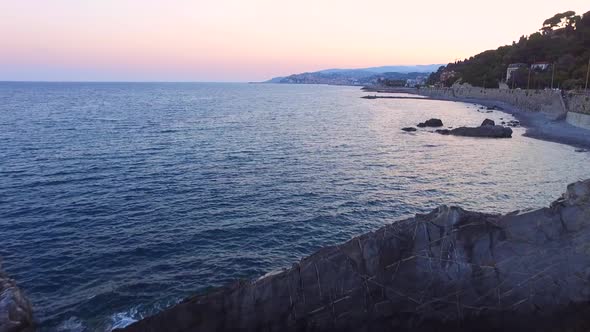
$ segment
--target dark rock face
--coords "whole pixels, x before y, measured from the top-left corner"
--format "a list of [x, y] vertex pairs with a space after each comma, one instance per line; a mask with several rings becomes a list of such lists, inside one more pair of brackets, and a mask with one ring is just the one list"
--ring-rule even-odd
[[472, 212], [456, 207], [441, 206], [430, 213], [390, 224], [337, 246], [323, 248], [290, 268], [254, 281], [243, 281], [187, 300], [167, 310], [128, 326], [125, 331], [428, 331], [589, 331], [590, 324], [590, 180], [569, 185], [566, 193], [549, 207], [529, 212], [501, 215]]
[[402, 127], [402, 131], [411, 132], [417, 131], [417, 129], [413, 127], [404, 127], [403, 129]]
[[511, 138], [512, 133], [512, 129], [498, 125], [485, 125], [481, 124], [483, 125], [479, 127], [461, 127], [450, 130], [446, 129], [439, 129], [434, 132], [445, 135], [450, 135], [470, 137], [493, 138]]
[[482, 123], [480, 126], [495, 126], [495, 122], [493, 120], [489, 119], [486, 118]]
[[416, 126], [421, 127], [441, 127], [443, 126], [443, 122], [439, 119], [433, 118], [421, 123], [420, 123]]
[[500, 138], [511, 138], [512, 133], [512, 129], [498, 125], [493, 126], [489, 125], [488, 126], [474, 127], [462, 127], [454, 129], [449, 132], [450, 135], [460, 136], [475, 137]]
[[450, 135], [451, 130], [447, 129], [437, 129], [439, 130], [435, 130], [435, 132], [441, 134], [446, 135]]
[[14, 280], [10, 279], [7, 275], [0, 270], [0, 332], [17, 332], [34, 331], [34, 325], [31, 304], [21, 291], [17, 286]]

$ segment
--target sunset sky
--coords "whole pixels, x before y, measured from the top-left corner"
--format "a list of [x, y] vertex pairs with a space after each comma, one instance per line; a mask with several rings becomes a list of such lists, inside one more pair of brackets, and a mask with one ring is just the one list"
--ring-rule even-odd
[[579, 14], [590, 10], [589, 0], [548, 1], [508, 0], [484, 1], [462, 0], [439, 1], [347, 0], [165, 0], [0, 0], [0, 80], [115, 81], [255, 81], [288, 74], [337, 67], [351, 68], [372, 66], [446, 63], [509, 43], [524, 34], [529, 34], [539, 29], [543, 20], [558, 12], [574, 10]]

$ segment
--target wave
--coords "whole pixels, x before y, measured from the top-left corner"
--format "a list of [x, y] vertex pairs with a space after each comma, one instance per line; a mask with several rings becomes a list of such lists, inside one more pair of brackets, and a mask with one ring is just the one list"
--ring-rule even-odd
[[130, 310], [113, 314], [110, 318], [111, 322], [108, 332], [118, 328], [123, 328], [143, 318], [143, 315], [140, 314], [138, 307], [134, 307], [130, 309]]

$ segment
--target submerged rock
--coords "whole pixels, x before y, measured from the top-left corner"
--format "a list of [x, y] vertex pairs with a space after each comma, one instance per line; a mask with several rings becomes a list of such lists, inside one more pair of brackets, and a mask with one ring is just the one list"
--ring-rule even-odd
[[518, 127], [520, 124], [520, 122], [516, 120], [511, 120], [507, 122], [507, 125], [511, 127]]
[[405, 127], [401, 129], [402, 131], [411, 132], [417, 131], [417, 129], [413, 127]]
[[443, 125], [443, 124], [442, 120], [434, 118], [433, 118], [421, 123], [420, 123], [416, 126], [421, 127], [442, 127]]
[[457, 207], [442, 206], [429, 213], [398, 221], [339, 245], [326, 247], [295, 264], [289, 269], [251, 281], [240, 281], [226, 287], [190, 298], [158, 314], [130, 325], [123, 331], [435, 331], [587, 331], [590, 327], [590, 198], [590, 180], [569, 185], [566, 193], [549, 207], [523, 213], [516, 212], [503, 215], [467, 211]]
[[0, 268], [0, 332], [17, 332], [34, 331], [34, 325], [31, 304], [22, 292], [17, 286], [14, 280], [10, 279]]

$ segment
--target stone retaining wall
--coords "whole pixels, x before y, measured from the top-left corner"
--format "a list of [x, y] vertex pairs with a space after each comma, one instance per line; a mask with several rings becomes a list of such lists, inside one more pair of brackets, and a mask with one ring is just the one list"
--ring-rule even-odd
[[461, 98], [478, 99], [504, 102], [524, 110], [536, 112], [542, 112], [551, 114], [557, 116], [565, 114], [566, 108], [561, 98], [560, 92], [548, 90], [521, 90], [499, 89], [486, 89], [470, 86], [459, 85], [449, 88], [426, 88], [420, 89], [419, 93], [427, 96], [439, 98]]
[[579, 94], [573, 93], [566, 94], [567, 107], [569, 112], [573, 112], [586, 114], [590, 114], [590, 94], [577, 93]]
[[574, 112], [568, 112], [566, 117], [566, 121], [570, 124], [575, 126], [578, 127], [590, 130], [590, 114], [586, 114]]

